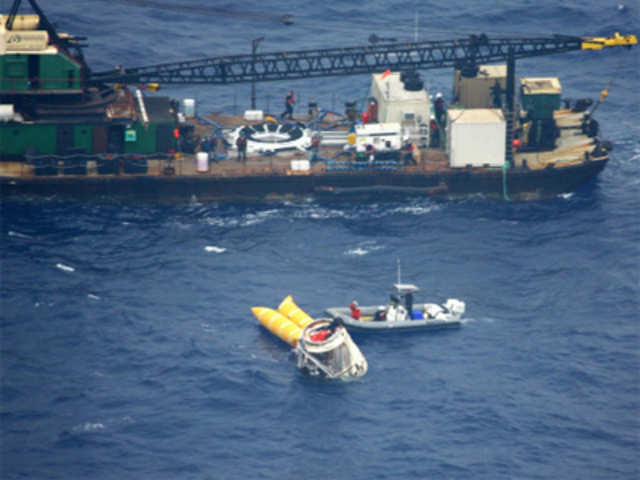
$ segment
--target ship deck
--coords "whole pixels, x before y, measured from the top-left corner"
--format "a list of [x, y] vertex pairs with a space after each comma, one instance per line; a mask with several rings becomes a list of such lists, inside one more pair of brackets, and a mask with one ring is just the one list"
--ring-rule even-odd
[[[99, 160], [88, 160], [86, 164], [86, 173], [75, 175], [65, 171], [65, 165], [62, 160], [58, 162], [58, 168], [46, 176], [76, 177], [100, 177], [111, 176], [116, 177], [139, 176], [165, 177], [169, 176], [186, 177], [218, 177], [225, 178], [273, 175], [324, 175], [330, 170], [325, 162], [321, 161], [314, 162], [307, 171], [293, 170], [291, 161], [309, 159], [308, 152], [295, 150], [283, 151], [270, 155], [248, 153], [246, 162], [238, 162], [236, 149], [226, 150], [219, 141], [215, 160], [209, 161], [208, 168], [199, 170], [195, 155], [178, 153], [168, 158], [147, 158], [145, 173], [126, 173], [122, 168], [115, 173], [108, 174], [100, 173], [98, 167]], [[594, 151], [595, 145], [594, 139], [583, 134], [580, 127], [584, 114], [562, 110], [555, 113], [560, 135], [553, 150], [537, 152], [514, 152], [514, 167], [532, 170], [544, 169], [550, 166], [558, 168], [580, 164]], [[435, 148], [419, 148], [416, 156], [418, 160], [417, 165], [400, 166], [394, 171], [403, 173], [421, 175], [453, 170], [448, 166], [448, 156], [444, 150]], [[28, 178], [37, 176], [33, 164], [22, 161], [0, 161], [0, 177]], [[246, 121], [239, 115], [210, 114], [205, 118], [226, 129], [252, 123]], [[337, 146], [325, 146], [321, 145], [318, 153], [321, 158], [334, 159], [344, 148]], [[212, 124], [193, 121], [197, 135], [201, 136], [212, 131]], [[310, 118], [300, 117], [296, 120], [304, 122]], [[357, 170], [349, 173], [357, 174], [363, 170]], [[479, 170], [484, 167], [471, 167]]]

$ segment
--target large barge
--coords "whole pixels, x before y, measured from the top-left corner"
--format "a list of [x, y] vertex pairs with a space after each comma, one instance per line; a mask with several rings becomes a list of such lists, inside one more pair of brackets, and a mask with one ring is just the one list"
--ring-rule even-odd
[[[530, 40], [491, 40], [484, 36], [451, 43], [396, 44], [373, 47], [287, 53], [286, 64], [279, 64], [278, 54], [220, 57], [203, 61], [92, 73], [83, 60], [81, 38], [58, 33], [34, 1], [29, 0], [36, 14], [16, 15], [20, 0], [15, 0], [10, 15], [0, 17], [0, 192], [3, 197], [18, 195], [130, 198], [158, 201], [260, 199], [293, 195], [333, 196], [390, 193], [456, 197], [477, 194], [512, 200], [538, 199], [570, 191], [594, 178], [607, 165], [610, 144], [601, 140], [587, 101], [562, 106], [560, 82], [554, 77], [520, 79], [520, 99], [516, 99], [515, 58], [576, 50], [597, 50], [611, 46], [630, 46], [638, 43], [634, 35], [589, 39], [571, 37]], [[199, 117], [187, 104], [148, 93], [156, 89], [154, 78], [168, 83], [228, 83], [364, 73], [372, 73], [370, 97], [364, 107], [347, 101], [345, 115], [323, 112], [320, 106], [309, 104], [308, 112], [284, 118], [251, 109], [241, 116], [213, 115]], [[454, 92], [447, 106], [439, 93], [431, 99], [415, 69], [454, 66]], [[319, 60], [306, 62], [308, 73], [294, 59], [297, 53], [307, 59], [316, 54]], [[236, 140], [243, 138], [248, 155], [241, 162]], [[336, 55], [358, 56], [353, 62], [335, 62]], [[506, 60], [506, 65], [479, 65], [479, 61]], [[206, 77], [193, 79], [194, 71]], [[188, 76], [178, 69], [191, 68]], [[331, 68], [321, 63], [329, 57]]]
[[[250, 155], [245, 163], [239, 162], [232, 153], [232, 157], [209, 163], [205, 169], [198, 167], [197, 154], [168, 154], [160, 157], [139, 155], [102, 155], [91, 160], [76, 156], [83, 166], [53, 156], [30, 161], [5, 161], [0, 163], [0, 188], [3, 196], [28, 195], [92, 198], [100, 197], [157, 201], [191, 200], [227, 200], [234, 199], [257, 200], [291, 195], [302, 196], [312, 195], [325, 197], [395, 193], [423, 196], [458, 197], [479, 194], [498, 199], [529, 200], [544, 198], [573, 190], [596, 176], [605, 166], [609, 158], [605, 150], [598, 152], [594, 140], [578, 134], [579, 126], [564, 128], [560, 146], [550, 151], [518, 153], [514, 154], [514, 164], [511, 168], [473, 167], [450, 168], [446, 153], [437, 149], [420, 149], [420, 161], [415, 165], [399, 165], [390, 170], [387, 161], [381, 166], [363, 161], [318, 161], [301, 170], [291, 168], [297, 163], [303, 163], [307, 153], [285, 152], [267, 156]], [[320, 147], [319, 156], [330, 159], [340, 152], [330, 147]], [[581, 119], [569, 113], [559, 112], [558, 118], [566, 117], [576, 123]], [[583, 138], [584, 144], [573, 144]], [[101, 168], [110, 173], [100, 173]]]

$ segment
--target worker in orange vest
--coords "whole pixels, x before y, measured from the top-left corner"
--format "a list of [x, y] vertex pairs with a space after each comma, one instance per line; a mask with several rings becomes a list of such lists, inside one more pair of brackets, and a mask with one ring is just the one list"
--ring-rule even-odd
[[175, 127], [173, 131], [174, 138], [176, 142], [176, 149], [179, 153], [181, 150], [180, 132], [179, 128]]

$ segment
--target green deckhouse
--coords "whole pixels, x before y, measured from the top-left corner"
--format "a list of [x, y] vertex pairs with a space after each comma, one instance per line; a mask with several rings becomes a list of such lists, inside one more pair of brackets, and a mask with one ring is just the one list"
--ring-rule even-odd
[[138, 90], [133, 93], [127, 88], [88, 83], [88, 70], [81, 52], [80, 39], [68, 35], [58, 34], [38, 9], [39, 14], [28, 15], [0, 16], [0, 161], [17, 161], [54, 155], [61, 161], [70, 156], [103, 156], [111, 154], [135, 154], [140, 155], [172, 152], [177, 146], [173, 132], [177, 126], [176, 107], [167, 97], [147, 97]]

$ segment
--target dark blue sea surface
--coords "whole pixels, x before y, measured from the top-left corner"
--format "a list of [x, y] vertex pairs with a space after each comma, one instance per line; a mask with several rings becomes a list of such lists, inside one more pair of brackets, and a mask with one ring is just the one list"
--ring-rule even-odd
[[[1, 204], [0, 278], [0, 478], [95, 479], [397, 479], [451, 478], [468, 479], [638, 479], [640, 475], [640, 209], [638, 97], [638, 49], [565, 54], [518, 62], [519, 76], [559, 76], [567, 98], [595, 97], [612, 81], [610, 95], [597, 112], [604, 136], [615, 144], [610, 163], [597, 179], [573, 193], [533, 203], [494, 202], [480, 197], [451, 202], [417, 198], [325, 201], [310, 198], [254, 204], [192, 202], [170, 205], [118, 203], [104, 199], [79, 203], [56, 198], [7, 200]], [[263, 51], [364, 44], [371, 33], [413, 39], [417, 11], [419, 39], [448, 38], [483, 32], [509, 35], [638, 33], [638, 4], [609, 2], [483, 2], [399, 2], [322, 2], [298, 8], [284, 1], [211, 3], [195, 0], [163, 2], [165, 9], [127, 1], [40, 2], [61, 30], [89, 37], [88, 61], [96, 70], [250, 51], [251, 39], [264, 35]], [[260, 305], [274, 307], [289, 293], [311, 315], [318, 316], [329, 306], [384, 303], [396, 275], [396, 259], [401, 259], [403, 280], [421, 286], [420, 299], [442, 301], [455, 296], [468, 304], [463, 326], [458, 330], [404, 335], [354, 337], [370, 363], [368, 375], [346, 385], [310, 379], [297, 371], [289, 348], [259, 326], [249, 307]], [[258, 85], [259, 101], [279, 106], [284, 93], [293, 86], [303, 102], [314, 97], [327, 107], [367, 94], [368, 76]], [[171, 96], [196, 98], [201, 111], [241, 111], [249, 106], [249, 86], [172, 88]], [[428, 88], [450, 93], [451, 71], [423, 72]], [[277, 20], [284, 13], [294, 14], [295, 25], [285, 27]]]

